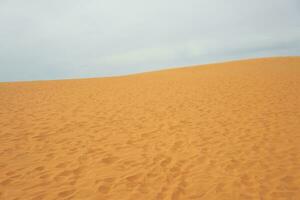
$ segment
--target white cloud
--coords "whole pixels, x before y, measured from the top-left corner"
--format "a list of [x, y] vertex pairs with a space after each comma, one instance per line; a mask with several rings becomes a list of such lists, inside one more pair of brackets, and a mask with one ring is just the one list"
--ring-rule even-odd
[[0, 5], [0, 81], [49, 79], [114, 75], [153, 70], [164, 67], [194, 64], [254, 56], [291, 55], [299, 55], [300, 45], [300, 4], [298, 0], [254, 0], [250, 1], [242, 0], [189, 0], [185, 1], [175, 0], [154, 0], [150, 1], [140, 0], [112, 0], [108, 1], [100, 0], [62, 0], [42, 1], [29, 0], [25, 1], [17, 0], [1, 0]]

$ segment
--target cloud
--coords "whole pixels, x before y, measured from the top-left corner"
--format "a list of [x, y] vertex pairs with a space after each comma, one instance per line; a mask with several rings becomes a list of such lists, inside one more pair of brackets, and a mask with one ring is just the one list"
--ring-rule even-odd
[[117, 75], [160, 69], [166, 67], [195, 64], [252, 57], [279, 55], [299, 55], [300, 45], [300, 6], [298, 0], [255, 0], [251, 1], [239, 0], [190, 0], [186, 1], [174, 0], [154, 0], [150, 1], [134, 0], [123, 1], [119, 0], [106, 1], [102, 0], [85, 1], [81, 0], [24, 1], [18, 0], [1, 0], [0, 5], [0, 81], [7, 81], [91, 77]]

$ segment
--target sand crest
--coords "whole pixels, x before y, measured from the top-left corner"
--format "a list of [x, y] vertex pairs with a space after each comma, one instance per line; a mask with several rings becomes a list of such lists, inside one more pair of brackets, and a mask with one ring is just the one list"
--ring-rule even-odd
[[97, 200], [106, 199], [173, 199], [231, 200], [235, 199], [288, 200], [300, 200], [300, 57], [295, 57], [258, 59], [173, 69], [120, 77], [76, 80], [0, 83], [0, 199], [8, 200], [87, 199]]

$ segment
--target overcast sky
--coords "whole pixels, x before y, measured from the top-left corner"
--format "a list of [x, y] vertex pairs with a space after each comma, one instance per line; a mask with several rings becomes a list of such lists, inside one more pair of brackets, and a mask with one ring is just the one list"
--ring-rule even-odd
[[300, 55], [300, 0], [294, 0], [50, 0], [0, 0], [0, 81], [11, 81], [74, 78], [109, 76], [149, 71], [176, 66], [217, 62], [226, 60], [266, 56], [289, 55]]

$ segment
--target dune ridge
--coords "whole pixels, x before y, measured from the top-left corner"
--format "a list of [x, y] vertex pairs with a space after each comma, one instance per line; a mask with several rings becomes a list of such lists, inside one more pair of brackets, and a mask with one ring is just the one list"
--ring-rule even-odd
[[0, 199], [8, 200], [27, 199], [35, 200], [50, 199], [203, 199], [247, 199], [265, 199], [296, 200], [300, 198], [300, 57], [282, 57], [280, 58], [264, 58], [158, 71], [120, 77], [73, 80], [0, 83]]

